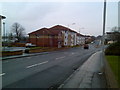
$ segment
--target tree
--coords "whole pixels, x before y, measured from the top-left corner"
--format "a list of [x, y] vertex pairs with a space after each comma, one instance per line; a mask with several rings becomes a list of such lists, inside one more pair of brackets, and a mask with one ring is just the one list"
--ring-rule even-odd
[[112, 32], [120, 32], [120, 27], [115, 26], [115, 27], [112, 28]]
[[13, 34], [11, 33], [10, 32], [8, 36], [9, 40], [13, 40]]
[[116, 41], [120, 41], [120, 27], [116, 27], [116, 26], [112, 28], [112, 33], [113, 31], [112, 38], [115, 42]]
[[25, 32], [25, 28], [21, 25], [19, 23], [15, 22], [12, 26], [11, 31], [12, 29], [13, 34], [16, 38], [19, 43], [21, 39], [23, 36], [24, 38]]

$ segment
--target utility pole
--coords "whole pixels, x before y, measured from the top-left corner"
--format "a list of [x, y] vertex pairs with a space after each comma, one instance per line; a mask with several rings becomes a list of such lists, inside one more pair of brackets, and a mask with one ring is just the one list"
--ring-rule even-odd
[[5, 51], [5, 43], [6, 39], [5, 41], [6, 36], [5, 31], [5, 22], [3, 22], [3, 39], [4, 37], [3, 42], [4, 42], [3, 45], [4, 45], [3, 48]]
[[102, 52], [104, 52], [104, 47], [105, 35], [105, 30], [106, 18], [106, 0], [104, 0], [104, 4], [103, 17], [103, 30], [102, 43]]
[[[104, 4], [103, 13], [103, 30], [102, 43], [102, 55], [104, 55], [104, 47], [105, 35], [105, 28], [106, 16], [106, 0], [104, 0]], [[100, 75], [103, 74], [103, 68], [102, 63], [103, 65], [103, 60], [102, 59], [104, 58], [101, 58], [100, 65], [101, 70], [100, 71], [98, 74]]]
[[[2, 34], [1, 34], [2, 30], [2, 19], [6, 19], [6, 17], [1, 15], [0, 16], [0, 35], [1, 33], [0, 37], [1, 36], [0, 41], [1, 41], [0, 46], [0, 51], [2, 51]], [[4, 35], [4, 34], [3, 33], [3, 35]]]
[[[5, 19], [7, 17], [0, 15], [0, 35], [1, 33], [0, 38], [0, 52], [2, 52], [2, 33], [1, 35], [2, 29], [2, 19]], [[2, 74], [3, 73], [2, 70], [2, 61], [0, 61], [0, 73]], [[2, 89], [2, 77], [0, 77], [0, 89]], [[0, 53], [0, 56], [2, 56], [2, 53]]]

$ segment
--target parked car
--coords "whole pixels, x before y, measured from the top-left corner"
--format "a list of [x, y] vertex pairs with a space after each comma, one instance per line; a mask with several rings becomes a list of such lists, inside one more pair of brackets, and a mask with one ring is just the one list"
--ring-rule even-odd
[[26, 43], [26, 48], [33, 47], [34, 47], [37, 46], [30, 43]]
[[89, 45], [88, 44], [84, 44], [84, 49], [89, 49]]

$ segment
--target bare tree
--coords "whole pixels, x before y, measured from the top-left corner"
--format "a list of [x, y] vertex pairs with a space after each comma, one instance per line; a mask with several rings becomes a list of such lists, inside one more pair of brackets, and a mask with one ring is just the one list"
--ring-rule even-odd
[[116, 26], [112, 28], [112, 33], [113, 31], [112, 38], [115, 42], [116, 41], [120, 41], [120, 27], [116, 27]]
[[18, 43], [20, 41], [23, 36], [24, 38], [25, 33], [25, 29], [26, 28], [22, 27], [23, 26], [18, 23], [16, 21], [12, 26], [11, 31], [12, 29], [13, 34], [17, 39]]

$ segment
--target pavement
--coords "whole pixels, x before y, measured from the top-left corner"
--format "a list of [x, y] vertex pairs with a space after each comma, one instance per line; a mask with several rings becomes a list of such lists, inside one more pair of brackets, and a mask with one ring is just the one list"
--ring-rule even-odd
[[[102, 70], [104, 66], [104, 62], [103, 61], [104, 59], [102, 51], [99, 51], [95, 53], [80, 67], [68, 78], [66, 79], [68, 80], [63, 81], [65, 82], [58, 87], [60, 88], [106, 88], [106, 80], [104, 72]], [[102, 73], [102, 74], [100, 73], [101, 71]]]

